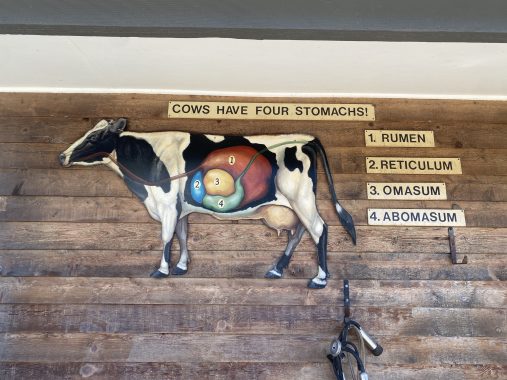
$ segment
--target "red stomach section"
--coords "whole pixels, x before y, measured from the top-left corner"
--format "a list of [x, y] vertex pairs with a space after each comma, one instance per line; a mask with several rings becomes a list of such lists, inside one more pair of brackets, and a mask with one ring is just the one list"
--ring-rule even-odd
[[[239, 177], [257, 152], [255, 149], [245, 146], [236, 146], [227, 148], [219, 149], [210, 153], [205, 159], [201, 165], [204, 175], [208, 170], [215, 169], [221, 169], [230, 173], [235, 180]], [[271, 181], [272, 173], [272, 167], [267, 158], [260, 154], [255, 159], [250, 167], [241, 180], [245, 193], [244, 198], [239, 207], [244, 206], [263, 197], [268, 193]]]

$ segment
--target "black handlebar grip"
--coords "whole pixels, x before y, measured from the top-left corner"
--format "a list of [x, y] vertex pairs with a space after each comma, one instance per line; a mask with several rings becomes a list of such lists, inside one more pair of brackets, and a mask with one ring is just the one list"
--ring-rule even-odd
[[382, 354], [383, 350], [382, 346], [378, 344], [376, 345], [378, 346], [374, 349], [370, 351], [372, 352], [374, 356], [380, 356]]
[[372, 353], [376, 356], [378, 356], [382, 354], [383, 350], [382, 346], [379, 344], [371, 337], [360, 327], [359, 326], [359, 331], [363, 338], [366, 344]]

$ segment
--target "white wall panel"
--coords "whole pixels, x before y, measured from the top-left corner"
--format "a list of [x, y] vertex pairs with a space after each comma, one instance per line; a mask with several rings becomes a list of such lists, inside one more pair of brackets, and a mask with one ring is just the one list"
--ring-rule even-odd
[[195, 94], [287, 96], [331, 96], [437, 98], [507, 99], [507, 44], [482, 43], [380, 42], [250, 40], [207, 38], [186, 39], [164, 38], [0, 35], [0, 91], [55, 92], [113, 92]]

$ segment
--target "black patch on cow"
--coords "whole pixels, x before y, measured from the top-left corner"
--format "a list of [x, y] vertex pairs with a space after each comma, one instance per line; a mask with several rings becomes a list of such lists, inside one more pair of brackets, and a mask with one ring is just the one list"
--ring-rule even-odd
[[[245, 138], [241, 136], [225, 136], [223, 141], [215, 142], [211, 140], [204, 135], [200, 134], [190, 134], [190, 142], [183, 152], [183, 158], [185, 162], [185, 171], [188, 172], [199, 166], [210, 153], [218, 149], [240, 146], [247, 146], [259, 151], [265, 149], [267, 146], [263, 144], [254, 144], [250, 142]], [[271, 165], [272, 171], [267, 193], [264, 197], [229, 212], [234, 212], [257, 206], [271, 201], [276, 200], [276, 192], [275, 177], [278, 170], [278, 165], [276, 159], [276, 155], [268, 150], [266, 150], [261, 154], [267, 158]], [[200, 207], [203, 207], [192, 199], [191, 192], [191, 181], [187, 181], [184, 194], [184, 198], [187, 203]]]
[[177, 221], [178, 219], [179, 221], [182, 210], [182, 204], [180, 196], [180, 195], [178, 192], [176, 205], [177, 215]]
[[168, 264], [170, 267], [171, 259], [171, 251], [173, 239], [172, 237], [171, 240], [167, 243], [165, 244], [163, 253], [164, 257], [164, 259]]
[[313, 184], [313, 192], [316, 193], [317, 187], [317, 153], [313, 145], [313, 141], [312, 141], [302, 146], [302, 150], [310, 159], [310, 165], [308, 169], [308, 175], [311, 179]]
[[[120, 136], [116, 149], [118, 162], [127, 168], [131, 172], [138, 177], [148, 182], [155, 182], [160, 183], [159, 187], [161, 187], [165, 193], [169, 192], [171, 187], [170, 178], [169, 174], [164, 164], [155, 153], [152, 147], [147, 141], [130, 136]], [[124, 175], [125, 182], [130, 190], [142, 201], [146, 199], [148, 195], [144, 185], [134, 178], [130, 178], [129, 174], [120, 167], [120, 169]]]
[[293, 171], [297, 168], [302, 174], [303, 168], [303, 163], [299, 160], [298, 160], [296, 156], [297, 148], [295, 147], [287, 147], [285, 150], [284, 159], [284, 163], [288, 170]]
[[[106, 127], [91, 133], [74, 149], [68, 162], [93, 162], [102, 161], [106, 154], [111, 153], [116, 147], [118, 141], [119, 135], [118, 133], [112, 132]], [[104, 156], [95, 156], [87, 159], [85, 158], [96, 153], [104, 153]]]

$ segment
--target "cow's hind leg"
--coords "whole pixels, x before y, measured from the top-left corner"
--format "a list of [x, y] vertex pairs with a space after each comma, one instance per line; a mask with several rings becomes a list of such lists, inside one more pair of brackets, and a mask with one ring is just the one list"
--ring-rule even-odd
[[327, 267], [327, 249], [328, 227], [324, 222], [322, 232], [317, 244], [318, 256], [318, 261], [319, 271], [316, 277], [309, 281], [308, 286], [310, 288], [318, 289], [323, 288], [327, 285], [327, 279], [329, 275]]
[[172, 274], [177, 275], [183, 275], [187, 273], [188, 267], [189, 257], [187, 245], [187, 238], [188, 218], [188, 214], [178, 221], [176, 228], [176, 234], [178, 238], [180, 246], [180, 258], [177, 265], [172, 269]]
[[328, 229], [318, 212], [315, 201], [315, 194], [309, 189], [305, 189], [308, 191], [302, 193], [300, 198], [296, 201], [291, 202], [292, 208], [303, 224], [317, 246], [318, 254], [318, 273], [308, 284], [308, 288], [324, 288], [327, 284], [328, 273], [327, 266], [327, 241]]
[[295, 249], [299, 243], [305, 231], [305, 226], [301, 223], [299, 223], [294, 233], [289, 232], [289, 238], [287, 246], [285, 251], [279, 259], [274, 267], [269, 271], [265, 275], [266, 278], [270, 278], [275, 279], [281, 278], [283, 274], [283, 269], [287, 267], [290, 261], [292, 256]]

